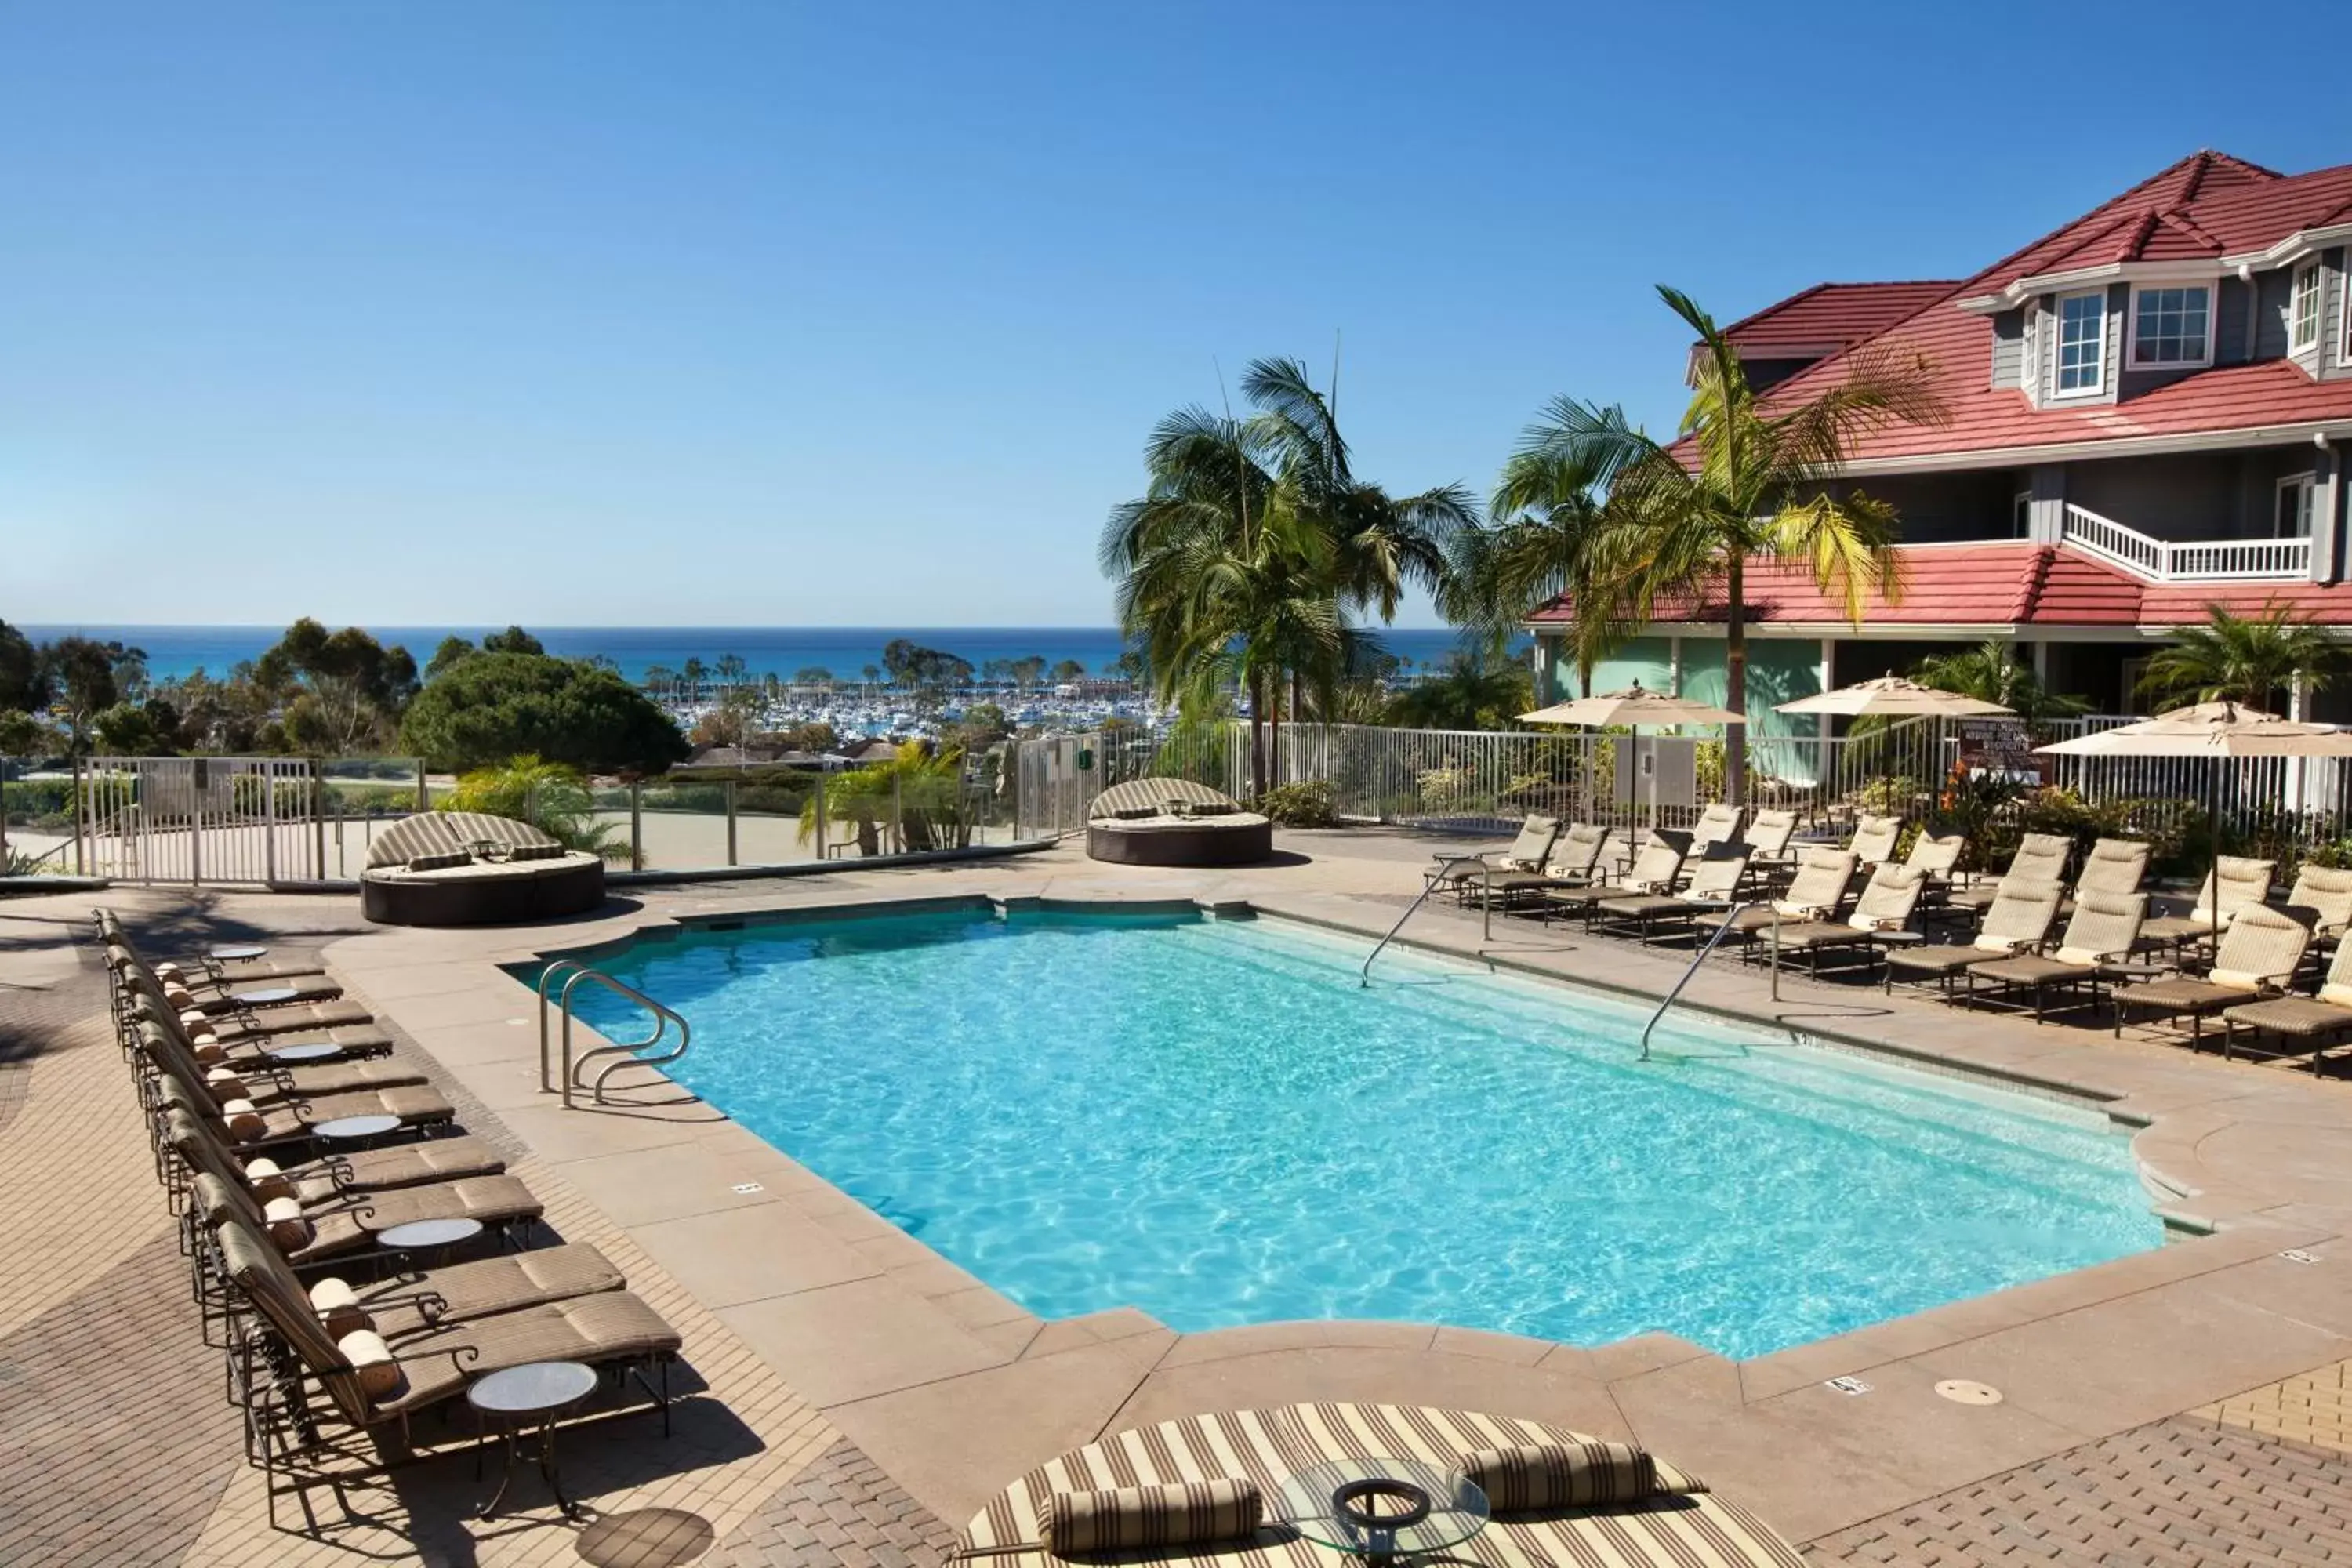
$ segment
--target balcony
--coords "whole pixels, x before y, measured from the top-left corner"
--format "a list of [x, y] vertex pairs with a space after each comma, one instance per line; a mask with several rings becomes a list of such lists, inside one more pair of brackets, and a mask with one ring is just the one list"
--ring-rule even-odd
[[2159, 583], [2228, 581], [2304, 581], [2310, 577], [2312, 541], [2308, 537], [2182, 542], [2158, 540], [2071, 503], [2064, 507], [2061, 540], [2146, 580]]

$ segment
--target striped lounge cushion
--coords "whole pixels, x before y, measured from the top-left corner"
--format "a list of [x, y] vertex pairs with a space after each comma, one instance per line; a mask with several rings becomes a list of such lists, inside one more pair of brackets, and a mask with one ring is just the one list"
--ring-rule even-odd
[[1463, 1472], [1486, 1492], [1496, 1513], [1537, 1511], [1638, 1501], [1649, 1498], [1659, 1489], [1655, 1463], [1645, 1451], [1627, 1444], [1590, 1440], [1575, 1446], [1561, 1444], [1527, 1445], [1474, 1450], [1460, 1457]]
[[1193, 1482], [1060, 1493], [1051, 1498], [1042, 1530], [1045, 1542], [1056, 1555], [1241, 1539], [1255, 1536], [1264, 1514], [1263, 1497], [1256, 1484], [1245, 1479], [1221, 1479]]

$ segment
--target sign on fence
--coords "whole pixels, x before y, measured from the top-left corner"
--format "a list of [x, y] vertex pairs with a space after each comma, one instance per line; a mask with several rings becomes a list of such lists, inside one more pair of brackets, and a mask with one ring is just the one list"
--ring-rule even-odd
[[2023, 721], [2014, 717], [1964, 718], [1956, 721], [1958, 766], [1963, 774], [2001, 776], [2035, 784], [2047, 782], [2047, 760], [2034, 754], [2034, 741]]

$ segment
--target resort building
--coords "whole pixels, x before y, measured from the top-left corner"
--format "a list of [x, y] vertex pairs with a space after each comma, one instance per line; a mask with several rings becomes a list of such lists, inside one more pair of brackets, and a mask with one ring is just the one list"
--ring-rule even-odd
[[[1818, 284], [1727, 329], [1767, 405], [1831, 386], [1857, 353], [1925, 359], [1951, 416], [1943, 426], [1894, 426], [1860, 440], [1843, 481], [1898, 509], [1908, 587], [1898, 605], [1876, 605], [1859, 628], [1802, 574], [1749, 563], [1749, 709], [1759, 732], [1790, 732], [1771, 704], [1914, 665], [1922, 658], [1992, 637], [2015, 640], [2052, 686], [2107, 712], [2132, 712], [2137, 670], [2156, 648], [2217, 603], [2242, 615], [2280, 603], [2352, 634], [2343, 470], [2352, 429], [2352, 164], [2289, 176], [2216, 152], [2199, 152], [1963, 280]], [[1595, 674], [1602, 690], [1634, 679], [1719, 702], [1723, 680], [1723, 606], [1702, 599], [1665, 606], [1649, 630]], [[1533, 618], [1543, 699], [1571, 695], [1576, 672], [1558, 646], [1564, 605]], [[2352, 693], [2314, 698], [2311, 717], [2352, 719]]]

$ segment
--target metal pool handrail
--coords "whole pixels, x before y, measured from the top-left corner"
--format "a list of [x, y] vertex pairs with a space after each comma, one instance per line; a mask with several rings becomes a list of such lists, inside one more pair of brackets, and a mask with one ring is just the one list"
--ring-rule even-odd
[[[560, 994], [562, 1021], [560, 1091], [564, 1108], [572, 1108], [574, 1087], [589, 1087], [596, 1105], [605, 1104], [604, 1082], [612, 1074], [633, 1063], [657, 1066], [677, 1060], [685, 1054], [691, 1042], [690, 1025], [682, 1015], [603, 972], [565, 960], [573, 970]], [[645, 1039], [597, 1047], [583, 1054], [575, 1061], [572, 1053], [573, 993], [582, 983], [592, 981], [645, 1008], [655, 1017], [655, 1028]], [[609, 1063], [591, 1080], [583, 1084], [578, 1074], [591, 1061], [604, 1056], [625, 1058]], [[638, 1055], [661, 1042], [673, 1023], [678, 1035], [675, 1047], [658, 1056]]]
[[[1725, 920], [1695, 954], [1689, 965], [1653, 1012], [1640, 1037], [1640, 1060], [1650, 1060], [1652, 1033], [1701, 965], [1736, 925], [1740, 915], [1762, 900], [1750, 899], [1727, 905]], [[1776, 904], [1773, 908], [1774, 996], [1778, 998], [1779, 910]]]
[[[1368, 989], [1370, 973], [1373, 963], [1432, 893], [1444, 883], [1456, 867], [1482, 859], [1481, 854], [1475, 853], [1448, 859], [1378, 943], [1364, 962], [1360, 972], [1360, 987]], [[1491, 879], [1490, 875], [1488, 906], [1491, 911]]]
[[539, 1019], [540, 1088], [541, 1092], [556, 1092], [556, 1086], [549, 1079], [551, 1040], [548, 1021], [550, 1002], [549, 984], [559, 973], [568, 971], [585, 971], [587, 966], [578, 961], [561, 959], [546, 964], [538, 981]]

